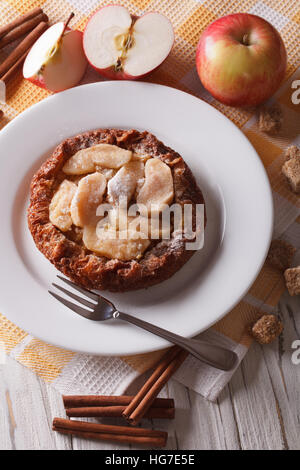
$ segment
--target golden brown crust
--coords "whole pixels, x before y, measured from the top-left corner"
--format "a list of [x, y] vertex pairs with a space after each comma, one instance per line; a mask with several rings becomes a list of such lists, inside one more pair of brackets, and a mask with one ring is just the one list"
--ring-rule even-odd
[[185, 241], [174, 238], [169, 240], [165, 240], [151, 245], [141, 260], [122, 261], [98, 256], [88, 250], [81, 244], [56, 228], [49, 220], [49, 205], [59, 182], [62, 177], [62, 168], [65, 162], [80, 149], [89, 147], [101, 143], [108, 143], [141, 153], [146, 153], [163, 161], [171, 167], [174, 183], [175, 202], [181, 203], [204, 204], [204, 199], [190, 170], [178, 153], [167, 147], [150, 133], [132, 130], [100, 129], [94, 131], [90, 131], [68, 139], [61, 143], [34, 176], [31, 185], [31, 191], [30, 204], [28, 210], [28, 225], [37, 247], [55, 266], [59, 270], [75, 282], [88, 288], [115, 291], [125, 291], [147, 287], [158, 283], [169, 278], [184, 265], [195, 252], [185, 250]]

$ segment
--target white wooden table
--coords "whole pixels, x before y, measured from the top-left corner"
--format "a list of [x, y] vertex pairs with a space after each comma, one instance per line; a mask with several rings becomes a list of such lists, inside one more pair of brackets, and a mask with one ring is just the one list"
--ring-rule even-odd
[[[291, 298], [285, 293], [280, 303], [280, 310], [285, 326], [283, 338], [270, 346], [262, 347], [256, 344], [253, 346], [228, 386], [224, 390], [216, 403], [207, 402], [200, 396], [174, 381], [165, 388], [163, 395], [174, 397], [176, 404], [176, 420], [169, 422], [156, 420], [155, 429], [168, 429], [169, 437], [167, 449], [270, 449], [274, 450], [287, 449], [300, 449], [300, 365], [292, 364], [292, 344], [296, 339], [300, 339], [300, 298]], [[97, 442], [91, 442], [75, 438], [71, 438], [52, 432], [51, 425], [54, 416], [64, 417], [64, 410], [60, 394], [28, 370], [9, 358], [5, 364], [0, 366], [0, 449], [29, 449], [33, 450], [46, 449], [68, 450], [77, 449], [130, 449], [130, 447]]]

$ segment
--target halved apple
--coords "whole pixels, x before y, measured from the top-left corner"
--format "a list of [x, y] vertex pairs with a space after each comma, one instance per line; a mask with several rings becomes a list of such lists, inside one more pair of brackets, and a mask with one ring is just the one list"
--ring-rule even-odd
[[23, 76], [34, 84], [53, 92], [58, 92], [72, 87], [78, 84], [85, 72], [87, 65], [87, 61], [83, 51], [82, 42], [82, 32], [65, 28], [64, 22], [59, 22], [50, 27], [35, 43], [26, 58], [23, 68]]
[[98, 10], [89, 21], [84, 32], [83, 45], [87, 59], [94, 68], [105, 77], [113, 79], [137, 79], [147, 74], [155, 69], [166, 59], [170, 52], [174, 41], [174, 34], [172, 24], [166, 16], [156, 12], [151, 12], [137, 18], [131, 15], [125, 7], [117, 5], [109, 5]]

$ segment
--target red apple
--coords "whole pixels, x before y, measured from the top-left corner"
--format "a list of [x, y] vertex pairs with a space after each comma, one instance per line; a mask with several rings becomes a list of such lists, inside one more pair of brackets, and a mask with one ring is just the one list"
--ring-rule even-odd
[[278, 88], [285, 74], [287, 58], [284, 44], [277, 30], [265, 20], [255, 15], [241, 13], [226, 16], [217, 20], [209, 25], [201, 35], [196, 54], [196, 63], [198, 74], [203, 85], [216, 99], [225, 104], [233, 106], [256, 106], [271, 97]]
[[149, 73], [159, 66], [166, 58], [170, 52], [174, 41], [174, 34], [171, 22], [163, 14], [151, 12], [137, 18], [131, 15], [125, 7], [118, 5], [109, 5], [97, 11], [90, 19], [84, 31], [83, 45], [86, 56], [90, 64], [100, 73], [104, 76], [111, 79], [137, 79]]
[[82, 44], [82, 33], [65, 27], [64, 22], [60, 22], [50, 27], [35, 43], [26, 58], [23, 68], [23, 76], [34, 84], [53, 92], [58, 92], [72, 87], [78, 84], [85, 72], [87, 65], [87, 61], [84, 54]]

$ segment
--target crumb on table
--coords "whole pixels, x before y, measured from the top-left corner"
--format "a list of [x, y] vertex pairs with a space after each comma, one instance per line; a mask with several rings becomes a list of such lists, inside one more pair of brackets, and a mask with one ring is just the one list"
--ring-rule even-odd
[[272, 314], [266, 314], [261, 317], [251, 328], [251, 333], [254, 338], [258, 343], [263, 344], [268, 344], [272, 342], [282, 333], [283, 329], [283, 324], [277, 316]]
[[269, 108], [261, 108], [259, 114], [259, 120], [258, 122], [259, 130], [271, 134], [278, 134], [281, 128], [282, 124], [283, 117], [281, 109], [278, 105], [274, 105]]
[[296, 193], [300, 193], [300, 158], [293, 158], [291, 159], [286, 161], [283, 166], [282, 168], [282, 172], [286, 178], [289, 184], [292, 191]]
[[282, 240], [272, 240], [269, 251], [267, 257], [267, 262], [273, 267], [282, 271], [283, 271], [291, 266], [292, 259], [296, 251], [294, 247], [288, 243]]
[[294, 159], [295, 158], [299, 158], [300, 160], [300, 148], [295, 145], [293, 145], [288, 147], [287, 147], [285, 151], [285, 156], [286, 160]]
[[300, 266], [295, 267], [287, 269], [284, 273], [286, 284], [288, 291], [291, 296], [296, 295], [300, 295]]

